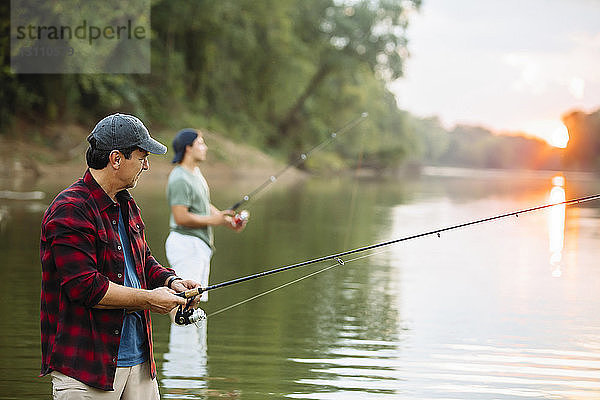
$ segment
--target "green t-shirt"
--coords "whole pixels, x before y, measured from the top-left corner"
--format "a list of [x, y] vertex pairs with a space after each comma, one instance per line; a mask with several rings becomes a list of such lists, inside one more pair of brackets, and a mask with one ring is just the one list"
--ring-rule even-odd
[[[168, 179], [167, 190], [167, 196], [169, 207], [176, 205], [185, 205], [191, 213], [206, 216], [210, 215], [210, 196], [208, 184], [198, 168], [192, 173], [178, 164], [171, 172]], [[170, 220], [170, 229], [181, 234], [196, 236], [203, 240], [212, 248], [213, 246], [213, 234], [212, 227], [208, 226], [200, 228], [190, 228], [177, 225], [171, 211]]]

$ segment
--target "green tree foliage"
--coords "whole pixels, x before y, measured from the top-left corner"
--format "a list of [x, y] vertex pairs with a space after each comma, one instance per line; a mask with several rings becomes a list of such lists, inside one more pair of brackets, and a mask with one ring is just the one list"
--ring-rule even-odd
[[[13, 116], [31, 119], [41, 125], [54, 120], [89, 122], [90, 117], [97, 117], [115, 109], [144, 114], [145, 106], [143, 97], [146, 92], [145, 88], [138, 86], [135, 75], [99, 74], [13, 74], [10, 67], [10, 55], [18, 52], [19, 48], [11, 48], [10, 37], [10, 15], [9, 2], [3, 2], [0, 11], [1, 29], [7, 34], [2, 36], [0, 47], [3, 63], [0, 73], [3, 100], [0, 104], [0, 114], [3, 118], [0, 127], [5, 128]], [[109, 4], [89, 2], [82, 3], [74, 0], [64, 0], [59, 2], [34, 2], [29, 8], [23, 7], [18, 10], [31, 13], [30, 23], [55, 27], [65, 26], [75, 27], [79, 22], [78, 10], [84, 10], [84, 15], [97, 15], [99, 25], [103, 26], [115, 18], [121, 18]], [[86, 45], [75, 50], [85, 56], [71, 59], [88, 62], [95, 59], [101, 62], [114, 62], [119, 59], [118, 54], [120, 49], [116, 44], [111, 47], [101, 46], [90, 46]], [[67, 64], [70, 57], [53, 57], [53, 64]], [[72, 43], [77, 46], [77, 42]]]
[[417, 142], [416, 150], [413, 161], [424, 161], [428, 163], [434, 163], [438, 161], [444, 153], [448, 151], [450, 141], [450, 137], [442, 126], [438, 118], [434, 117], [420, 119], [409, 117], [408, 120]]
[[11, 120], [12, 114], [14, 116], [17, 93], [19, 90], [16, 78], [10, 71], [10, 2], [0, 2], [0, 58], [2, 61], [2, 66], [0, 70], [0, 101], [0, 132], [2, 132], [2, 128], [6, 126], [7, 122]]
[[[151, 0], [152, 53], [150, 74], [11, 74], [9, 66], [9, 35], [3, 35], [0, 48], [4, 63], [0, 78], [3, 100], [0, 109], [3, 124], [9, 121], [8, 115], [27, 118], [42, 124], [52, 120], [85, 122], [115, 111], [129, 112], [176, 127], [192, 124], [223, 133], [233, 138], [293, 155], [320, 142], [332, 131], [366, 111], [371, 115], [361, 126], [361, 139], [351, 137], [332, 146], [343, 166], [353, 165], [359, 155], [370, 164], [383, 169], [397, 164], [415, 145], [405, 119], [385, 85], [392, 80], [402, 76], [403, 63], [407, 55], [407, 30], [409, 11], [419, 7], [420, 0], [221, 0], [217, 1]], [[45, 3], [45, 14], [60, 15], [64, 1]], [[0, 29], [8, 33], [9, 12], [7, 3], [3, 3]], [[97, 12], [103, 21], [111, 15], [106, 7], [98, 7]]]
[[[417, 8], [421, 1], [372, 1], [368, 0], [347, 2], [333, 2], [325, 0], [307, 0], [302, 3], [299, 16], [301, 23], [296, 25], [300, 30], [297, 35], [302, 38], [304, 44], [311, 50], [312, 72], [301, 93], [295, 100], [278, 124], [278, 138], [292, 135], [293, 127], [298, 125], [302, 118], [301, 113], [306, 102], [317, 90], [329, 76], [339, 74], [345, 71], [360, 71], [366, 65], [375, 76], [387, 82], [402, 76], [403, 60], [407, 54], [405, 31], [408, 23], [407, 10]], [[310, 25], [312, 29], [303, 29]]]

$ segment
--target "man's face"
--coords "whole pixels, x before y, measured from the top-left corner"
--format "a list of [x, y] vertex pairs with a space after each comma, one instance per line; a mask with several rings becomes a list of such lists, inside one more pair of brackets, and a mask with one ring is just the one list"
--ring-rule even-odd
[[195, 161], [205, 161], [208, 148], [204, 141], [202, 136], [198, 135], [194, 141], [189, 147], [190, 153]]
[[121, 177], [125, 184], [125, 189], [133, 188], [135, 187], [142, 172], [149, 169], [148, 152], [144, 150], [136, 149], [138, 150], [133, 151], [129, 160], [123, 157], [120, 172]]

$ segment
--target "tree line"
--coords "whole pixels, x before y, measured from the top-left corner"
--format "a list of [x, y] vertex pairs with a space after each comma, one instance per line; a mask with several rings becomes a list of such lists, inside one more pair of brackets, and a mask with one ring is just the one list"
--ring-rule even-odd
[[[202, 126], [235, 139], [288, 154], [320, 141], [346, 121], [367, 111], [371, 116], [361, 127], [369, 133], [371, 144], [388, 140], [388, 146], [396, 147], [400, 154], [406, 152], [406, 130], [402, 129], [403, 117], [396, 109], [394, 97], [386, 90], [385, 84], [400, 77], [407, 53], [409, 12], [418, 9], [421, 0], [397, 1], [271, 0], [225, 0], [215, 1], [162, 0], [151, 2], [151, 74], [12, 74], [10, 68], [10, 14], [8, 2], [2, 2], [2, 43], [0, 47], [3, 63], [0, 79], [3, 88], [0, 115], [5, 128], [12, 118], [26, 118], [43, 123], [47, 121], [72, 121], [86, 123], [116, 110], [128, 112], [165, 124]], [[44, 13], [60, 15], [65, 3], [76, 0], [43, 3]], [[345, 154], [351, 156], [353, 143], [346, 143]], [[108, 12], [100, 7], [97, 13]]]
[[[217, 1], [151, 0], [151, 72], [147, 74], [13, 74], [10, 68], [10, 2], [0, 4], [0, 55], [4, 63], [0, 74], [0, 134], [6, 135], [14, 119], [25, 119], [39, 125], [59, 121], [79, 122], [85, 125], [113, 111], [129, 112], [166, 127], [199, 126], [277, 154], [294, 158], [302, 151], [322, 141], [348, 121], [368, 111], [369, 117], [356, 129], [360, 131], [336, 142], [312, 161], [314, 167], [351, 168], [360, 165], [380, 171], [393, 170], [405, 162], [460, 165], [480, 167], [505, 167], [546, 168], [554, 161], [544, 158], [549, 148], [542, 142], [522, 138], [497, 136], [477, 127], [457, 127], [448, 133], [434, 118], [419, 119], [398, 108], [394, 97], [387, 88], [388, 83], [401, 77], [408, 54], [410, 16], [421, 7], [421, 0], [390, 1], [360, 0], [348, 2], [333, 0], [221, 0]], [[41, 3], [45, 14], [59, 16], [67, 2], [80, 3], [75, 0]], [[585, 161], [571, 162], [579, 168], [590, 168], [595, 162], [591, 154]], [[112, 12], [100, 6], [97, 13]]]
[[436, 117], [420, 119], [410, 117], [413, 132], [417, 138], [417, 150], [413, 159], [414, 163], [431, 165], [469, 167], [479, 168], [572, 170], [600, 172], [600, 109], [590, 113], [574, 110], [562, 114], [562, 120], [568, 131], [569, 139], [567, 147], [563, 149], [551, 146], [544, 140], [518, 133], [498, 135], [483, 127], [459, 125], [447, 130]]

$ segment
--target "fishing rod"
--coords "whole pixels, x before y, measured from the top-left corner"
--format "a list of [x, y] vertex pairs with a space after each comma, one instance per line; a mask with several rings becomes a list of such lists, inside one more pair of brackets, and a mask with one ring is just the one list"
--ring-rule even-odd
[[335, 139], [339, 137], [363, 121], [368, 116], [368, 112], [363, 112], [359, 117], [349, 122], [337, 131], [330, 134], [329, 137], [306, 152], [300, 155], [297, 160], [291, 162], [276, 174], [272, 175], [261, 184], [249, 193], [243, 196], [241, 200], [234, 204], [230, 209], [234, 211], [238, 209], [243, 204], [249, 201], [252, 197], [256, 195], [278, 179], [282, 175], [291, 168], [296, 167], [303, 162], [306, 161], [311, 154], [317, 151]]
[[[547, 204], [484, 218], [454, 225], [447, 227], [416, 234], [400, 238], [369, 245], [337, 253], [324, 256], [301, 262], [265, 271], [208, 286], [205, 288], [197, 288], [182, 292], [176, 293], [177, 296], [190, 299], [207, 291], [239, 283], [296, 268], [314, 264], [329, 260], [335, 260], [338, 264], [343, 266], [345, 263], [342, 259], [342, 257], [353, 254], [367, 251], [398, 243], [423, 237], [433, 235], [441, 236], [441, 233], [453, 230], [500, 219], [512, 216], [518, 217], [519, 215], [560, 205], [570, 206], [568, 205], [579, 204], [600, 199], [600, 194], [597, 194], [559, 202]], [[197, 317], [201, 319], [207, 318], [202, 310], [195, 316], [193, 314], [193, 309], [189, 309], [188, 314], [192, 319]]]

